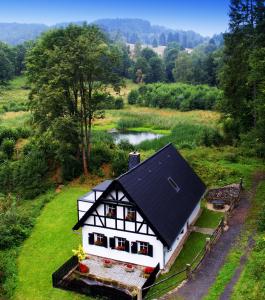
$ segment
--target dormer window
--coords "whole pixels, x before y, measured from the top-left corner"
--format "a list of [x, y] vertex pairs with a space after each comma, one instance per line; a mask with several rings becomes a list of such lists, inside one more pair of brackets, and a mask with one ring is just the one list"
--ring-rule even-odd
[[128, 207], [127, 210], [126, 220], [129, 221], [135, 221], [136, 217], [136, 212], [134, 208], [130, 207]]
[[117, 210], [116, 205], [108, 205], [108, 208], [107, 217], [115, 218], [116, 216], [116, 214]]

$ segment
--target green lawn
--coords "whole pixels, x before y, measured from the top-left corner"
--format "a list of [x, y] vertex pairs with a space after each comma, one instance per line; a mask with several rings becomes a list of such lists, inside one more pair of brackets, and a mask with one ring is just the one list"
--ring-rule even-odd
[[80, 236], [73, 233], [71, 229], [77, 220], [76, 199], [89, 190], [82, 187], [66, 187], [60, 194], [56, 195], [54, 199], [46, 205], [37, 221], [36, 225], [29, 239], [23, 245], [18, 260], [18, 283], [13, 299], [14, 300], [71, 300], [88, 299], [89, 298], [77, 294], [52, 288], [51, 274], [65, 262], [68, 258], [72, 256], [72, 249], [76, 249], [80, 241]]
[[[182, 250], [172, 266], [169, 272], [165, 274], [159, 276], [156, 282], [166, 278], [175, 273], [185, 268], [187, 263], [191, 263], [196, 256], [203, 248], [205, 244], [206, 240], [208, 236], [197, 232], [192, 232], [189, 237], [187, 241], [184, 245]], [[181, 273], [180, 275], [175, 276], [160, 284], [150, 289], [147, 295], [148, 299], [153, 299], [158, 297], [175, 288], [180, 281], [185, 279], [185, 273]], [[196, 260], [199, 261], [200, 257]]]
[[204, 207], [201, 215], [197, 221], [195, 225], [196, 226], [204, 228], [216, 228], [218, 225], [224, 213], [212, 211], [205, 208]]

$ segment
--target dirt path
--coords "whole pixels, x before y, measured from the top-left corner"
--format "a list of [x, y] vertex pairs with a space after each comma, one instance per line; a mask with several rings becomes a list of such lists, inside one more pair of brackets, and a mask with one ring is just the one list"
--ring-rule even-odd
[[[194, 273], [194, 278], [190, 280], [176, 291], [161, 298], [167, 300], [175, 299], [194, 300], [200, 300], [207, 294], [208, 290], [214, 282], [219, 270], [222, 266], [229, 251], [234, 244], [243, 227], [245, 221], [250, 207], [251, 198], [255, 195], [256, 188], [261, 180], [265, 177], [264, 173], [256, 173], [253, 178], [253, 185], [250, 192], [245, 191], [242, 193], [241, 200], [238, 207], [233, 211], [229, 222], [229, 230], [222, 235], [214, 247], [206, 257], [202, 263], [198, 271]], [[226, 300], [230, 297], [233, 287], [237, 281], [243, 268], [246, 259], [243, 255], [239, 268], [234, 276], [227, 286], [222, 296], [221, 300]]]

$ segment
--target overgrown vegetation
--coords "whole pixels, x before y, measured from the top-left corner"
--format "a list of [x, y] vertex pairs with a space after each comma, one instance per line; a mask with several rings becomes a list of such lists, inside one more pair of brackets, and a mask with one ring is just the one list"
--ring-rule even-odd
[[202, 109], [207, 110], [215, 108], [216, 103], [220, 101], [222, 97], [222, 92], [216, 88], [211, 87], [204, 85], [197, 85], [197, 86], [185, 84], [178, 83], [172, 84], [158, 83], [156, 84], [151, 84], [140, 87], [138, 90], [133, 90], [128, 96], [128, 100], [129, 104], [136, 104], [149, 107], [170, 108], [175, 109], [179, 109], [182, 111], [187, 111], [197, 109]]

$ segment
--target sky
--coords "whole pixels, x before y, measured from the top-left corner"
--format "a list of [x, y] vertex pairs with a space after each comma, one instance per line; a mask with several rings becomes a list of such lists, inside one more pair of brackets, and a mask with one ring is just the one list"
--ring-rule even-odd
[[89, 22], [103, 18], [139, 18], [148, 20], [155, 25], [162, 25], [174, 29], [193, 30], [206, 36], [210, 36], [214, 34], [226, 31], [228, 27], [228, 14], [229, 0], [169, 0], [132, 0], [108, 0], [18, 0], [0, 0], [0, 22], [35, 23], [41, 23], [51, 25], [62, 22], [85, 21]]

